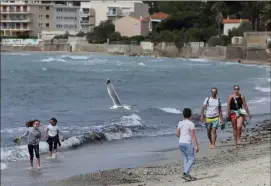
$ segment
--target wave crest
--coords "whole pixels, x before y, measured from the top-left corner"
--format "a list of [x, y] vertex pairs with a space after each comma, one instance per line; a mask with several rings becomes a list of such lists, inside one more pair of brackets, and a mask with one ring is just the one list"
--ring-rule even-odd
[[[109, 125], [106, 126], [94, 127], [88, 131], [81, 135], [68, 137], [61, 142], [60, 150], [66, 150], [76, 148], [85, 144], [98, 143], [105, 141], [117, 140], [131, 137], [135, 136], [145, 128], [141, 122], [141, 118], [135, 114], [130, 115], [121, 117], [120, 120], [113, 122]], [[1, 148], [1, 162], [4, 162], [20, 160], [28, 158], [28, 154], [27, 145], [20, 145], [20, 146]], [[41, 141], [39, 145], [41, 154], [47, 152], [49, 148], [47, 143], [45, 141]]]

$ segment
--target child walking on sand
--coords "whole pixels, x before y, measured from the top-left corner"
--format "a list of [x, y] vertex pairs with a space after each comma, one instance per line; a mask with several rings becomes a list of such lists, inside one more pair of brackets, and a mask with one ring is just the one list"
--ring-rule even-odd
[[194, 164], [195, 160], [195, 157], [194, 152], [198, 152], [199, 150], [197, 138], [195, 132], [195, 124], [189, 120], [192, 114], [192, 113], [191, 109], [187, 108], [183, 109], [183, 114], [184, 120], [180, 121], [177, 127], [176, 132], [176, 136], [179, 137], [179, 147], [182, 153], [184, 161], [184, 171], [182, 177], [184, 179], [188, 181], [191, 181], [196, 179], [189, 175], [191, 169]]
[[31, 170], [33, 167], [33, 163], [34, 151], [35, 153], [35, 154], [37, 162], [37, 168], [40, 169], [40, 163], [39, 148], [39, 144], [41, 137], [41, 131], [39, 130], [40, 122], [39, 120], [32, 120], [26, 123], [26, 124], [28, 128], [28, 131], [20, 137], [18, 138], [20, 139], [26, 136], [28, 136], [27, 143], [28, 141], [28, 149], [30, 157], [30, 162]]
[[46, 131], [45, 138], [49, 138], [47, 140], [48, 145], [49, 143], [50, 158], [56, 158], [57, 149], [57, 145], [61, 146], [59, 138], [59, 127], [57, 126], [57, 122], [56, 118], [51, 118], [49, 122], [51, 123], [46, 127]]

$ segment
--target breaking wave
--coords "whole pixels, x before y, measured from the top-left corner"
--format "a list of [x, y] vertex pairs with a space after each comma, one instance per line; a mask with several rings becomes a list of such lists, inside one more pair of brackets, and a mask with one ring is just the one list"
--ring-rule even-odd
[[[135, 136], [145, 129], [144, 125], [141, 122], [141, 118], [135, 114], [130, 115], [121, 117], [120, 120], [113, 122], [106, 126], [96, 126], [80, 135], [68, 137], [61, 142], [60, 150], [66, 150], [76, 148], [85, 144], [98, 143], [105, 141], [107, 141], [123, 139]], [[27, 145], [20, 145], [11, 147], [1, 148], [1, 163], [10, 161], [23, 160], [28, 158], [28, 154]], [[45, 141], [41, 141], [39, 145], [41, 154], [47, 152], [49, 148], [47, 143]], [[23, 128], [18, 129], [20, 132]], [[4, 133], [5, 131], [0, 130]]]

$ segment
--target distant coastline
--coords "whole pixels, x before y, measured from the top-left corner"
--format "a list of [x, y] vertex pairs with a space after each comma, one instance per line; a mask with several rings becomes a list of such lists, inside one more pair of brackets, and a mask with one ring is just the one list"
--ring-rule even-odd
[[260, 60], [238, 59], [239, 58], [233, 59], [226, 59], [225, 56], [207, 57], [209, 56], [182, 56], [184, 57], [175, 56], [161, 55], [163, 54], [158, 55], [157, 52], [155, 55], [151, 53], [138, 55], [132, 55], [123, 53], [109, 52], [105, 52], [89, 51], [91, 52], [83, 51], [77, 51], [73, 52], [65, 51], [51, 51], [31, 50], [25, 50], [25, 47], [16, 47], [16, 50], [10, 50], [1, 48], [5, 46], [3, 46], [0, 48], [0, 52], [7, 53], [21, 52], [28, 53], [46, 53], [51, 54], [49, 53], [64, 54], [76, 55], [83, 54], [92, 54], [109, 55], [113, 55], [128, 56], [132, 57], [139, 56], [148, 56], [156, 58], [162, 57], [165, 58], [178, 58], [197, 59], [202, 59], [220, 61], [227, 62], [238, 63], [238, 60], [240, 60], [240, 63], [243, 64], [259, 65], [270, 66], [271, 64], [271, 62], [267, 61]]

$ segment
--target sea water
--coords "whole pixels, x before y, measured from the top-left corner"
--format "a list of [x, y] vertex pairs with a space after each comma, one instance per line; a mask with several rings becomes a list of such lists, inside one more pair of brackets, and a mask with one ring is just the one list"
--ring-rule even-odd
[[[133, 140], [151, 137], [159, 141], [160, 137], [174, 135], [176, 126], [181, 117], [182, 108], [188, 107], [192, 109], [194, 113], [198, 113], [205, 98], [209, 96], [211, 87], [217, 87], [221, 101], [225, 107], [227, 98], [233, 91], [233, 85], [240, 85], [241, 93], [245, 95], [251, 111], [256, 116], [270, 112], [270, 68], [265, 66], [247, 65], [199, 59], [179, 59], [144, 57], [108, 56], [87, 54], [83, 55], [69, 54], [22, 53], [1, 53], [1, 169], [8, 168], [8, 163], [12, 161], [19, 161], [29, 158], [25, 142], [19, 145], [13, 143], [13, 139], [26, 131], [25, 122], [31, 119], [41, 119], [42, 131], [51, 117], [56, 117], [65, 140], [62, 144], [61, 150], [70, 150], [76, 147], [86, 148], [85, 145], [97, 145], [98, 141]], [[114, 105], [106, 90], [106, 78], [110, 78], [123, 105], [135, 105], [131, 110], [119, 109], [109, 109]], [[206, 140], [206, 135], [200, 123], [196, 118], [197, 130], [201, 140]], [[48, 152], [48, 145], [44, 142], [40, 142], [40, 153]], [[167, 148], [165, 144], [160, 143], [163, 148]]]

